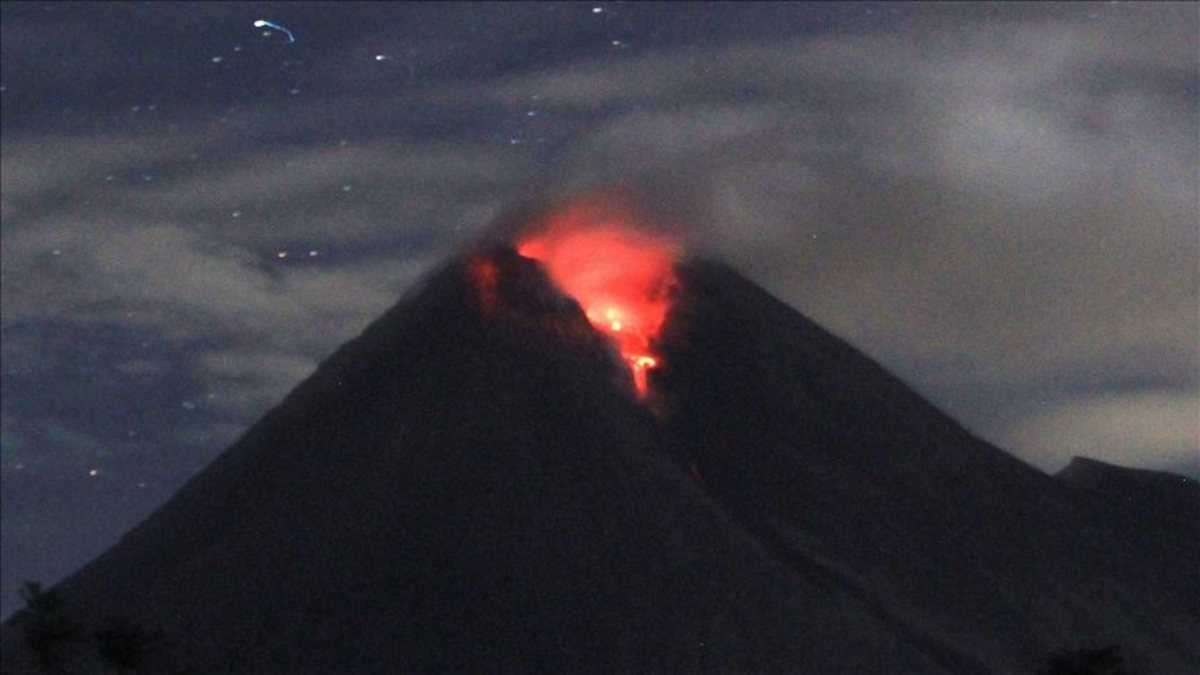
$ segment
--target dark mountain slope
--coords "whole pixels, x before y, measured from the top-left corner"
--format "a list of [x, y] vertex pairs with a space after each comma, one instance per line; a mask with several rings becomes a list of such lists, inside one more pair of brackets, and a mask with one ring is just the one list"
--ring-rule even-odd
[[1194, 637], [1200, 633], [1200, 523], [1192, 521], [1189, 536], [1168, 532], [1153, 522], [1107, 518], [1072, 490], [972, 436], [864, 356], [732, 272], [717, 265], [695, 263], [680, 270], [684, 292], [663, 333], [664, 370], [655, 374], [678, 453], [697, 464], [709, 487], [747, 527], [798, 569], [816, 568], [838, 579], [878, 615], [909, 627], [917, 635], [938, 635], [992, 664], [1026, 672], [1048, 651], [1082, 645], [1121, 644], [1140, 672], [1187, 673], [1200, 661]]
[[[663, 331], [649, 406], [638, 403], [628, 369], [575, 303], [556, 293], [536, 264], [503, 248], [452, 262], [335, 354], [240, 440], [148, 520], [59, 587], [69, 606], [94, 627], [117, 615], [164, 629], [168, 639], [149, 670], [174, 673], [184, 665], [200, 673], [549, 672], [1028, 673], [1052, 651], [1119, 643], [1138, 673], [1186, 673], [1200, 658], [1190, 638], [1200, 633], [1200, 536], [1195, 523], [1167, 527], [1097, 493], [1090, 473], [1052, 479], [973, 437], [863, 355], [726, 268], [699, 262], [680, 267], [681, 290]], [[18, 673], [29, 658], [19, 647], [23, 617], [5, 624], [3, 668]], [[78, 672], [99, 672], [93, 653], [80, 645], [73, 656]], [[1138, 480], [1140, 494], [1159, 494], [1157, 486]]]
[[1149, 522], [1172, 531], [1184, 538], [1194, 538], [1196, 526], [1200, 521], [1200, 485], [1193, 480], [1169, 473], [1120, 467], [1087, 458], [1076, 457], [1055, 476], [1059, 481], [1095, 498], [1111, 510], [1116, 509], [1141, 522]]
[[[646, 409], [635, 402], [628, 374], [574, 304], [556, 295], [532, 262], [502, 251], [484, 268], [478, 260], [452, 264], [334, 355], [245, 436], [118, 545], [60, 585], [68, 604], [93, 623], [121, 614], [164, 630], [169, 642], [157, 665], [220, 673], [535, 671], [966, 672], [949, 644], [916, 644], [833, 582], [799, 575], [741, 527], [662, 450], [661, 430]], [[11, 625], [6, 660], [14, 653]]]

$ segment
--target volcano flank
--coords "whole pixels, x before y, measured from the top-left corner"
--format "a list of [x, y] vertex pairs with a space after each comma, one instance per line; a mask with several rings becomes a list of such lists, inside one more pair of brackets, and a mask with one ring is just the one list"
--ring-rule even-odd
[[[1091, 462], [1061, 478], [1048, 476], [974, 437], [864, 355], [721, 264], [687, 258], [666, 238], [631, 239], [619, 229], [547, 229], [501, 244], [484, 245], [448, 262], [322, 365], [238, 441], [118, 544], [58, 586], [64, 603], [91, 631], [116, 616], [164, 631], [144, 672], [257, 673], [553, 672], [1032, 673], [1052, 652], [1117, 645], [1134, 673], [1187, 673], [1200, 659], [1200, 526], [1165, 512], [1174, 504], [1200, 504], [1200, 487], [1180, 477], [1126, 479], [1127, 470]], [[23, 640], [32, 618], [23, 612], [4, 625], [4, 672], [24, 672], [34, 666]], [[63, 648], [70, 672], [102, 672], [93, 648], [74, 643]], [[1170, 483], [1170, 501], [1154, 498], [1163, 483]], [[593, 275], [590, 258], [609, 265]]]

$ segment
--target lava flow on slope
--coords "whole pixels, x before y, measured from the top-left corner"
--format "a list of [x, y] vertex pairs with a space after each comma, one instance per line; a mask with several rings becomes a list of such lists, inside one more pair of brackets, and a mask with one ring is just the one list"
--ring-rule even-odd
[[648, 390], [647, 371], [656, 367], [661, 359], [654, 351], [653, 343], [670, 307], [672, 288], [676, 283], [674, 265], [679, 256], [679, 245], [669, 237], [639, 229], [625, 219], [608, 215], [602, 218], [586, 207], [567, 208], [549, 218], [545, 226], [523, 236], [517, 243], [518, 254], [541, 262], [555, 286], [579, 303], [591, 323], [615, 343], [630, 368], [639, 394], [644, 396]]

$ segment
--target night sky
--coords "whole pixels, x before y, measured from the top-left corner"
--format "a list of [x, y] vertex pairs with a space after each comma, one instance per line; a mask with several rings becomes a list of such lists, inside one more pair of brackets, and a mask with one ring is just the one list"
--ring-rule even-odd
[[0, 466], [3, 615], [17, 608], [16, 589], [25, 578], [55, 581], [104, 550], [212, 459], [331, 352], [391, 305], [421, 274], [479, 234], [499, 212], [524, 200], [624, 182], [643, 186], [686, 224], [693, 247], [714, 254], [875, 358], [980, 435], [1048, 472], [1075, 455], [1200, 477], [1200, 378], [1197, 100], [1200, 5], [1150, 3], [982, 4], [496, 4], [6, 3], [2, 3], [2, 462]]

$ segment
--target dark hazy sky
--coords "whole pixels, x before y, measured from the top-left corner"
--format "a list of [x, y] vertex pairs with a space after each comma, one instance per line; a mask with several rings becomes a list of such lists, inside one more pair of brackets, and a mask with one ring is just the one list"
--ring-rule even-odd
[[[883, 363], [983, 437], [1050, 472], [1074, 454], [1200, 476], [1197, 187], [1198, 5], [1150, 3], [984, 4], [490, 4], [2, 3], [2, 463], [0, 467], [3, 613], [15, 609], [15, 588], [25, 577], [54, 581], [103, 550], [213, 458], [333, 350], [386, 308], [422, 273], [481, 230], [498, 211], [522, 199], [622, 181], [644, 184], [689, 221], [692, 239]], [[261, 18], [286, 27], [294, 37], [255, 26]]]

